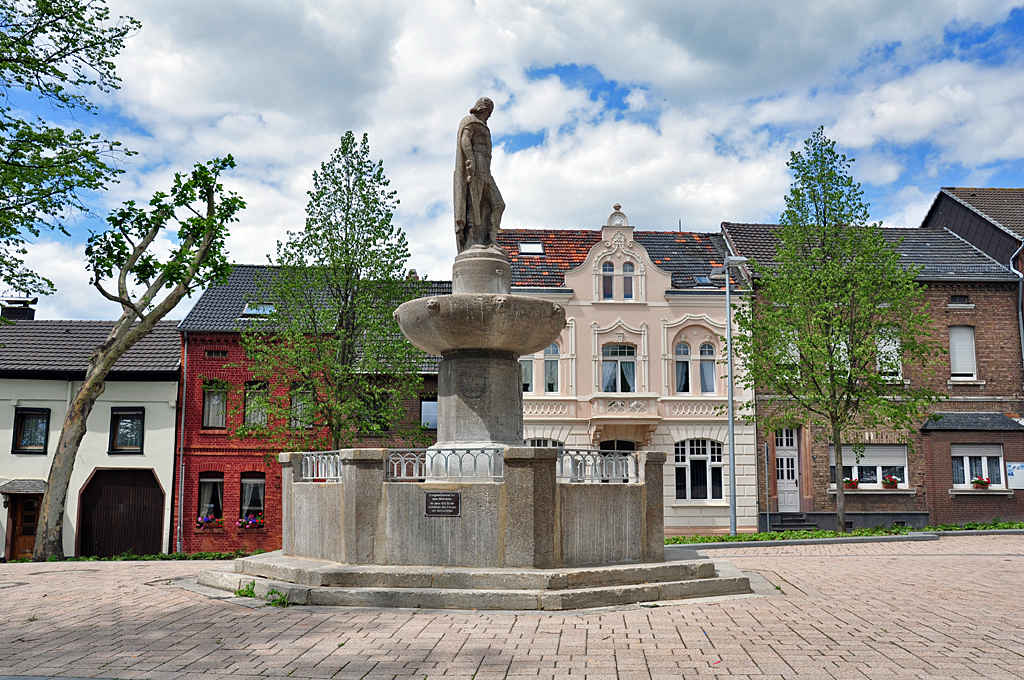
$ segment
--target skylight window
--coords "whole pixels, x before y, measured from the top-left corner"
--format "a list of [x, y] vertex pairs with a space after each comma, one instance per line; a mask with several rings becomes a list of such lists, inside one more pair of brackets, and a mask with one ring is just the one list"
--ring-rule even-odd
[[545, 254], [542, 242], [521, 242], [519, 245], [519, 253], [523, 255], [543, 255]]
[[711, 282], [709, 277], [704, 275], [699, 275], [694, 277], [697, 284], [710, 284]]
[[274, 305], [267, 303], [248, 303], [243, 313], [246, 316], [267, 316], [274, 312]]

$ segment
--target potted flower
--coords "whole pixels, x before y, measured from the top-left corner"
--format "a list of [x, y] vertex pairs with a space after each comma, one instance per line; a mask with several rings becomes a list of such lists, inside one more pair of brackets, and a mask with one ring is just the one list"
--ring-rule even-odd
[[240, 529], [260, 529], [264, 528], [264, 519], [262, 513], [254, 514], [251, 513], [239, 518], [236, 523], [236, 527]]
[[196, 528], [199, 529], [223, 529], [223, 519], [215, 517], [213, 514], [208, 516], [201, 516], [197, 518]]
[[884, 489], [896, 489], [900, 481], [898, 478], [892, 475], [887, 475], [882, 477], [882, 484]]
[[844, 489], [858, 489], [858, 479], [845, 478], [843, 479]]
[[991, 483], [990, 478], [984, 477], [975, 477], [970, 481], [975, 489], [987, 489]]

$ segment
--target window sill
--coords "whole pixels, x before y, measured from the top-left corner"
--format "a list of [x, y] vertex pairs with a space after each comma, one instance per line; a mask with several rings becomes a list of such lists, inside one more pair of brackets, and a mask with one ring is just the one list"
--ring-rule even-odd
[[145, 453], [141, 450], [111, 450], [107, 452], [107, 455], [116, 456], [141, 456]]
[[949, 303], [945, 306], [947, 310], [975, 310], [975, 303]]
[[22, 450], [12, 449], [12, 455], [31, 455], [46, 456], [48, 451], [40, 450]]
[[[915, 488], [901, 488], [893, 489], [871, 488], [858, 488], [856, 489], [844, 489], [844, 496], [849, 495], [896, 495], [913, 496], [917, 493]], [[836, 495], [836, 489], [833, 487], [827, 490], [827, 493], [830, 497]]]
[[220, 428], [214, 429], [201, 429], [200, 434], [204, 436], [227, 436], [228, 433], [226, 428]]
[[248, 534], [259, 533], [266, 533], [267, 531], [266, 527], [254, 528], [249, 528], [235, 527], [237, 533], [244, 533]]
[[672, 503], [671, 507], [675, 508], [692, 507], [719, 507], [728, 508], [729, 504], [728, 500], [717, 499], [711, 500], [685, 500], [677, 499]]
[[974, 380], [962, 379], [949, 379], [947, 382], [947, 386], [951, 387], [959, 385], [974, 386], [980, 386], [982, 387], [986, 385], [986, 381], [973, 379]]
[[1005, 497], [1009, 498], [1014, 496], [1014, 489], [982, 489], [964, 488], [962, 489], [949, 489], [949, 497], [964, 496], [968, 497], [973, 496]]
[[220, 528], [194, 528], [193, 531], [194, 534], [212, 533], [219, 534], [223, 534], [226, 530], [222, 527]]

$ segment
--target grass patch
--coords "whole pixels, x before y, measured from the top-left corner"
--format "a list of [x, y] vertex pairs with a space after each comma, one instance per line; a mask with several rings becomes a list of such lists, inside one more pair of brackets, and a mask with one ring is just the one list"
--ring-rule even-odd
[[876, 527], [874, 528], [860, 528], [848, 533], [820, 530], [801, 530], [747, 534], [740, 534], [736, 536], [724, 535], [705, 535], [669, 537], [665, 539], [666, 545], [753, 541], [766, 541], [812, 539], [858, 536], [872, 536], [905, 535], [911, 530], [906, 527]]
[[[63, 561], [74, 562], [107, 561], [169, 561], [202, 560], [231, 560], [252, 555], [256, 555], [267, 552], [261, 549], [257, 549], [250, 553], [240, 549], [232, 552], [207, 552], [185, 553], [162, 553], [150, 555], [138, 555], [130, 550], [116, 556], [104, 557], [89, 556], [85, 557], [66, 557]], [[33, 562], [31, 558], [26, 557], [10, 561], [18, 563], [24, 563]], [[55, 556], [51, 556], [45, 561], [50, 562], [60, 561]]]

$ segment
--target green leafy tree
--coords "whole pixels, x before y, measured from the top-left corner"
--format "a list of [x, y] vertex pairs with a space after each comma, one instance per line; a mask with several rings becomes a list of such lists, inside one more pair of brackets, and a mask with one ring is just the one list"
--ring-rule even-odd
[[235, 435], [264, 437], [283, 447], [346, 448], [370, 434], [408, 440], [423, 428], [406, 420], [405, 402], [416, 398], [422, 385], [421, 366], [424, 357], [400, 333], [392, 313], [400, 303], [417, 296], [422, 284], [407, 279], [405, 264], [409, 256], [405, 234], [391, 222], [398, 200], [385, 175], [382, 161], [373, 162], [365, 133], [360, 142], [348, 131], [328, 161], [314, 174], [304, 229], [278, 244], [276, 257], [262, 280], [260, 294], [250, 304], [264, 304], [263, 314], [244, 323], [240, 337], [253, 377], [243, 400], [235, 400], [234, 413], [243, 412]]
[[943, 348], [932, 338], [932, 324], [917, 277], [920, 269], [903, 265], [895, 246], [886, 241], [878, 224], [869, 223], [868, 203], [863, 202], [861, 189], [850, 173], [851, 160], [838, 153], [820, 127], [804, 144], [804, 153], [793, 152], [787, 165], [795, 175], [777, 231], [778, 243], [773, 263], [754, 262], [755, 294], [749, 304], [737, 305], [735, 349], [746, 370], [742, 380], [747, 389], [756, 389], [758, 422], [769, 431], [801, 422], [826, 435], [835, 448], [837, 516], [839, 529], [845, 530], [845, 498], [842, 485], [843, 441], [853, 445], [856, 454], [864, 450], [860, 431], [877, 427], [892, 429], [907, 443], [921, 415], [942, 395], [902, 379], [904, 367], [914, 366], [925, 376]]
[[[221, 173], [235, 164], [230, 156], [196, 165], [188, 177], [176, 173], [170, 193], [157, 192], [145, 208], [129, 201], [107, 217], [109, 229], [91, 235], [85, 247], [93, 284], [102, 296], [121, 305], [122, 312], [103, 343], [92, 351], [84, 379], [74, 396], [64, 419], [39, 514], [33, 557], [36, 561], [63, 557], [62, 531], [67, 493], [76, 455], [86, 431], [86, 422], [98, 398], [105, 391], [105, 378], [125, 352], [147, 335], [185, 296], [210, 283], [224, 281], [231, 270], [224, 251], [228, 227], [245, 204], [240, 197], [224, 189], [219, 180]], [[151, 252], [157, 238], [170, 240], [172, 244], [166, 255]]]
[[120, 51], [125, 38], [141, 26], [136, 20], [125, 16], [113, 21], [103, 0], [0, 0], [0, 283], [27, 292], [51, 294], [53, 283], [24, 266], [23, 258], [29, 238], [38, 237], [43, 229], [57, 229], [67, 234], [63, 221], [74, 213], [86, 210], [82, 193], [101, 189], [123, 170], [113, 166], [117, 156], [129, 154], [119, 150], [120, 143], [27, 115], [20, 106], [35, 100], [55, 112], [65, 111], [71, 117], [77, 112], [94, 113], [95, 108], [83, 93], [90, 89], [106, 92], [119, 87], [113, 60]]

